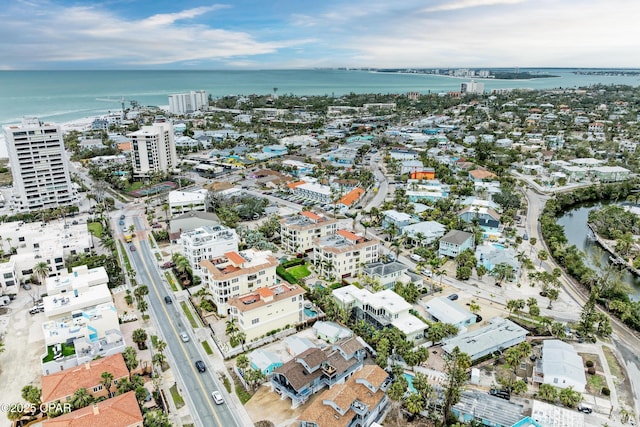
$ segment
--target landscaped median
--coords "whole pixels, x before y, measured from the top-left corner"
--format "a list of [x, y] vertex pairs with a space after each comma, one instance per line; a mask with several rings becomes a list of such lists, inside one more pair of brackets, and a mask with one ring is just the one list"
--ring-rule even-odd
[[193, 328], [197, 328], [200, 327], [193, 315], [193, 314], [189, 308], [187, 303], [183, 301], [180, 304], [190, 324]]

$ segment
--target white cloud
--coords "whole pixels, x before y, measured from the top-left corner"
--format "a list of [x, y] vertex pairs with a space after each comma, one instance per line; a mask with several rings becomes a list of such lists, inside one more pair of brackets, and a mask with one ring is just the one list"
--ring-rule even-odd
[[527, 0], [461, 0], [457, 1], [446, 1], [440, 4], [423, 9], [422, 12], [431, 12], [448, 11], [486, 6], [493, 6], [513, 4], [521, 3]]

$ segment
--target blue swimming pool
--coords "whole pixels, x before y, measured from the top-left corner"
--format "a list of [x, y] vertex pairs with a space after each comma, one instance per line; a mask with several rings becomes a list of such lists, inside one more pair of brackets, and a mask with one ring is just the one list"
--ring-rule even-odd
[[492, 245], [496, 248], [502, 250], [506, 249], [505, 248], [505, 245], [498, 243], [493, 243]]
[[306, 317], [317, 317], [317, 313], [315, 310], [308, 308], [304, 308], [304, 313]]
[[405, 372], [403, 375], [407, 379], [408, 385], [408, 389], [413, 393], [417, 393], [416, 389], [414, 388], [413, 383], [414, 376], [410, 374]]

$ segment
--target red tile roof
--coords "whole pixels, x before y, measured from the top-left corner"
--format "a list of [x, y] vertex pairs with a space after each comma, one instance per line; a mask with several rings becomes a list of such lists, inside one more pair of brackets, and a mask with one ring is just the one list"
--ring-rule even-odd
[[296, 181], [298, 182], [288, 183], [287, 186], [289, 189], [293, 189], [301, 185], [305, 184], [305, 181]]
[[340, 203], [346, 206], [350, 206], [355, 202], [364, 194], [365, 190], [359, 187], [356, 187], [348, 193], [341, 198], [339, 202]]
[[338, 229], [337, 234], [349, 240], [354, 241], [361, 239], [361, 237], [357, 235], [352, 232], [345, 230], [339, 230]]
[[53, 373], [54, 374], [42, 376], [42, 402], [45, 403], [65, 398], [71, 395], [80, 388], [86, 388], [89, 392], [95, 387], [101, 384], [101, 374], [104, 372], [109, 372], [113, 375], [114, 379], [118, 379], [129, 376], [129, 372], [124, 361], [123, 354], [119, 353], [114, 355], [91, 361], [73, 368]]
[[470, 175], [475, 179], [487, 179], [496, 178], [497, 176], [493, 173], [489, 171], [480, 169], [476, 169], [469, 172]]
[[301, 214], [302, 215], [314, 221], [317, 221], [321, 219], [322, 217], [312, 212], [308, 211], [302, 211]]
[[263, 287], [256, 289], [256, 291], [255, 292], [259, 294], [263, 299], [265, 298], [272, 297], [274, 296], [274, 292], [270, 289], [267, 287]]
[[79, 409], [52, 419], [43, 421], [42, 427], [92, 427], [96, 426], [105, 427], [138, 427], [143, 425], [143, 417], [136, 399], [134, 390], [126, 393], [84, 408]]
[[234, 251], [230, 252], [228, 252], [224, 254], [233, 264], [240, 265], [247, 261], [241, 256], [241, 255]]

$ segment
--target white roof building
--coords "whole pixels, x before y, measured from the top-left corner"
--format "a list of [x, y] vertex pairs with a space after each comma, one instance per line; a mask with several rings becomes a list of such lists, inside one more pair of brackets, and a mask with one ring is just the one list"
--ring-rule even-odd
[[571, 345], [559, 340], [546, 340], [543, 342], [542, 357], [537, 362], [533, 374], [535, 382], [547, 384], [560, 388], [564, 388], [573, 387], [573, 390], [584, 393], [586, 384], [586, 378], [582, 359]]
[[525, 340], [528, 333], [524, 328], [507, 319], [497, 317], [490, 320], [487, 326], [468, 332], [446, 340], [443, 349], [446, 353], [451, 353], [455, 347], [459, 348], [461, 352], [467, 353], [473, 361], [496, 351], [502, 351]]
[[109, 279], [105, 267], [98, 267], [90, 269], [85, 265], [81, 265], [73, 268], [71, 273], [67, 273], [56, 277], [51, 277], [47, 278], [46, 283], [47, 294], [50, 296], [61, 294], [84, 288], [101, 285], [108, 285]]
[[235, 230], [222, 225], [210, 225], [199, 227], [193, 230], [181, 233], [179, 241], [182, 247], [182, 252], [189, 261], [194, 275], [202, 276], [203, 270], [200, 262], [206, 259], [211, 259], [223, 256], [225, 253], [238, 251], [239, 238]]
[[206, 199], [208, 190], [204, 189], [200, 189], [193, 191], [177, 190], [168, 192], [168, 202], [170, 210], [171, 216], [178, 215], [191, 211], [206, 211]]
[[476, 315], [467, 310], [455, 302], [445, 297], [435, 297], [428, 301], [422, 303], [423, 306], [432, 320], [454, 325], [458, 327], [460, 332], [463, 333], [466, 331], [466, 327], [476, 323]]

